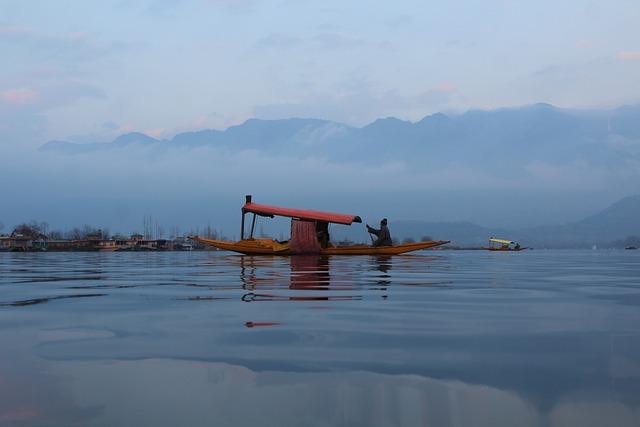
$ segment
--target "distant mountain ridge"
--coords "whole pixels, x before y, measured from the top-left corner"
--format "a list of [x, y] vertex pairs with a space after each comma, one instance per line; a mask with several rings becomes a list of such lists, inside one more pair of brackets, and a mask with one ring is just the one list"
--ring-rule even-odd
[[381, 159], [402, 161], [409, 165], [420, 167], [447, 164], [500, 166], [499, 174], [514, 174], [537, 162], [546, 162], [559, 165], [582, 162], [586, 164], [614, 167], [628, 166], [629, 159], [640, 162], [640, 106], [621, 107], [613, 110], [591, 110], [585, 111], [560, 109], [547, 104], [537, 104], [528, 106], [487, 111], [473, 110], [457, 115], [432, 114], [415, 123], [394, 118], [382, 118], [360, 128], [326, 120], [296, 118], [277, 120], [250, 119], [240, 125], [230, 127], [223, 131], [209, 129], [177, 134], [173, 138], [159, 140], [140, 133], [131, 133], [120, 136], [111, 142], [81, 144], [62, 141], [51, 141], [41, 146], [40, 151], [67, 155], [138, 148], [166, 151], [176, 148], [208, 147], [228, 151], [255, 150], [267, 154], [283, 154], [295, 156], [322, 156], [337, 162], [375, 162]]

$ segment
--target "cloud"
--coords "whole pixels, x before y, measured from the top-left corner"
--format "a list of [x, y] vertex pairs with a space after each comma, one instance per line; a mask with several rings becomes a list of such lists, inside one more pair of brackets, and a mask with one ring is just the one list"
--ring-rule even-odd
[[32, 144], [42, 137], [47, 128], [47, 112], [52, 109], [71, 105], [81, 99], [91, 98], [96, 99], [102, 99], [107, 96], [101, 89], [85, 83], [70, 81], [60, 81], [58, 82], [49, 82], [35, 83], [33, 87], [23, 87], [8, 89], [0, 93], [0, 149], [15, 148]]
[[153, 0], [147, 5], [146, 12], [151, 15], [160, 16], [172, 16], [176, 9], [183, 4], [184, 4], [184, 0]]
[[17, 35], [19, 36], [26, 35], [30, 35], [33, 31], [27, 27], [21, 26], [0, 26], [0, 35], [9, 36]]
[[423, 92], [412, 99], [408, 98], [409, 105], [412, 103], [423, 105], [429, 108], [439, 107], [443, 107], [449, 104], [456, 92], [458, 92], [458, 88], [450, 82], [442, 82], [432, 89]]
[[407, 27], [414, 23], [414, 19], [411, 15], [403, 14], [397, 16], [388, 18], [385, 22], [387, 26], [393, 29], [399, 29]]
[[364, 125], [380, 117], [393, 116], [413, 120], [421, 119], [425, 115], [448, 107], [459, 92], [456, 86], [449, 82], [443, 82], [431, 88], [416, 94], [405, 95], [394, 89], [381, 92], [377, 92], [369, 83], [358, 80], [343, 81], [332, 93], [311, 93], [296, 102], [286, 102], [275, 104], [267, 104], [255, 106], [252, 113], [257, 117], [267, 119], [278, 119], [294, 117], [307, 117], [322, 118], [352, 125]]
[[590, 49], [594, 47], [593, 42], [592, 42], [589, 40], [583, 39], [581, 39], [577, 41], [575, 45], [577, 49]]
[[[4, 148], [30, 145], [37, 138], [41, 138], [48, 127], [48, 117], [56, 113], [52, 110], [73, 106], [78, 100], [95, 99], [107, 99], [106, 91], [91, 81], [92, 73], [95, 69], [96, 63], [122, 48], [126, 45], [116, 41], [105, 41], [86, 31], [46, 31], [38, 27], [19, 25], [11, 25], [0, 23], [0, 49], [3, 53], [4, 62], [0, 74], [0, 146]], [[63, 120], [72, 122], [69, 113], [61, 113]], [[49, 129], [53, 129], [62, 123], [59, 118]]]
[[34, 90], [26, 88], [18, 88], [14, 89], [10, 89], [0, 93], [0, 98], [7, 102], [11, 104], [31, 104], [35, 102], [38, 98], [38, 92]]
[[25, 26], [0, 26], [0, 42], [23, 49], [28, 48], [32, 55], [36, 55], [41, 60], [58, 60], [62, 62], [67, 61], [85, 61], [97, 59], [114, 51], [125, 49], [129, 44], [118, 41], [104, 42], [87, 32], [77, 32], [49, 33]]
[[205, 4], [214, 7], [222, 8], [229, 12], [238, 13], [247, 13], [253, 11], [259, 2], [259, 0], [200, 0]]
[[215, 5], [231, 6], [252, 4], [256, 2], [256, 0], [203, 0], [204, 4]]
[[14, 88], [6, 90], [0, 93], [0, 111], [6, 111], [10, 109], [14, 111], [21, 111], [42, 112], [50, 109], [68, 105], [73, 103], [82, 98], [88, 98], [103, 99], [107, 97], [104, 91], [97, 87], [89, 84], [73, 81], [61, 81], [57, 82], [51, 82], [35, 83], [33, 87]]
[[112, 121], [107, 121], [103, 123], [102, 127], [105, 129], [110, 130], [115, 130], [119, 128], [118, 124]]
[[617, 59], [624, 61], [640, 61], [640, 51], [622, 51], [624, 52], [620, 52], [616, 55]]
[[255, 43], [254, 47], [258, 49], [269, 48], [286, 49], [298, 46], [303, 43], [303, 39], [289, 35], [280, 33], [272, 33], [260, 39]]
[[152, 129], [147, 129], [143, 131], [143, 133], [149, 136], [151, 136], [155, 138], [159, 138], [163, 136], [165, 133], [166, 129], [162, 128], [156, 128]]
[[557, 65], [549, 65], [538, 69], [531, 74], [534, 77], [541, 77], [558, 74], [562, 71], [561, 67]]
[[100, 88], [91, 84], [87, 84], [82, 82], [72, 81], [62, 81], [62, 82], [43, 85], [41, 89], [43, 103], [41, 108], [46, 109], [70, 104], [82, 98], [106, 99], [106, 93]]
[[335, 49], [348, 49], [369, 46], [371, 43], [361, 38], [351, 36], [333, 32], [329, 32], [316, 35], [309, 40], [312, 44], [319, 48], [332, 50]]
[[358, 37], [336, 32], [324, 32], [308, 37], [300, 37], [282, 33], [272, 33], [259, 39], [254, 45], [254, 50], [259, 50], [267, 48], [278, 49], [292, 49], [290, 48], [333, 50], [344, 50], [360, 48], [390, 48], [390, 44], [385, 41], [371, 41]]

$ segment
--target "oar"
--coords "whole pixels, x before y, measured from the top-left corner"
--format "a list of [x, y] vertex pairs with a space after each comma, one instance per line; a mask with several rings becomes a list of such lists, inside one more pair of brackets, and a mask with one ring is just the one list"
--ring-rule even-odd
[[368, 232], [368, 227], [366, 227], [368, 233], [371, 239], [372, 246], [374, 243], [374, 239], [372, 233]]

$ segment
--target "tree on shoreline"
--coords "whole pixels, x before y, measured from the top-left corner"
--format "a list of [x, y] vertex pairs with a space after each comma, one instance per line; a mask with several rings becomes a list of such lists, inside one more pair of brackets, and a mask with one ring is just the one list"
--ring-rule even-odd
[[85, 224], [82, 228], [75, 227], [66, 233], [66, 238], [72, 240], [85, 240], [90, 237], [96, 237], [102, 239], [109, 239], [109, 231], [106, 229], [97, 229], [89, 225]]
[[12, 236], [20, 235], [31, 238], [47, 238], [48, 224], [49, 223], [43, 222], [32, 221], [28, 223], [22, 223], [15, 227], [12, 233]]

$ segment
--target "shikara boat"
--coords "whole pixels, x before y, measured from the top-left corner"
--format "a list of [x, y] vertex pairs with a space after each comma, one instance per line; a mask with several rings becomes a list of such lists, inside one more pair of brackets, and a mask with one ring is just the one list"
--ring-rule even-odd
[[491, 251], [521, 251], [527, 249], [526, 247], [522, 247], [516, 242], [509, 240], [495, 238], [489, 238], [490, 245], [482, 248]]
[[[423, 249], [431, 248], [449, 243], [449, 241], [428, 241], [388, 246], [371, 246], [362, 244], [345, 246], [334, 246], [329, 242], [328, 225], [332, 223], [337, 224], [349, 225], [363, 222], [359, 216], [302, 209], [296, 209], [265, 205], [253, 203], [250, 195], [247, 195], [245, 204], [242, 208], [241, 233], [241, 240], [236, 242], [212, 239], [196, 236], [190, 238], [196, 241], [222, 249], [249, 255], [280, 255], [284, 256], [302, 254], [339, 255], [396, 255]], [[273, 218], [275, 216], [289, 217], [292, 221], [292, 234], [290, 241], [280, 242], [275, 240], [253, 238], [257, 216]], [[247, 213], [253, 214], [249, 236], [245, 239], [245, 217]]]

